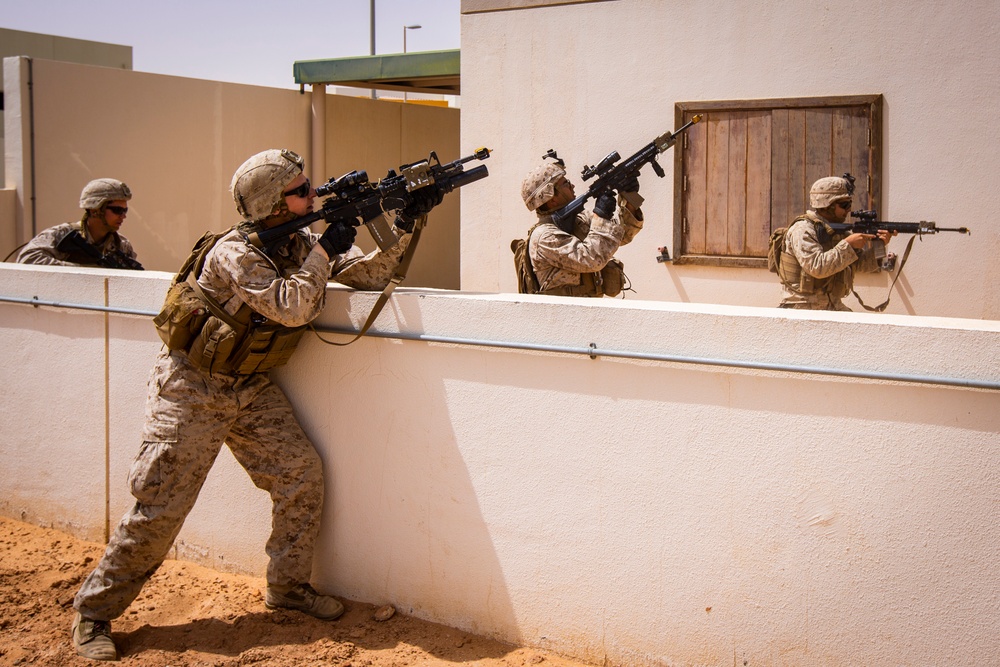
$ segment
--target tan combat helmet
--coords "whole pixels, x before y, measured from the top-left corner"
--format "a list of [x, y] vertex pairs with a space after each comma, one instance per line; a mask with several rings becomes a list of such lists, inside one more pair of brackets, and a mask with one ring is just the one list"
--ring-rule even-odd
[[566, 174], [565, 168], [556, 162], [545, 162], [534, 169], [527, 175], [522, 183], [521, 194], [527, 208], [532, 211], [536, 210], [550, 200], [555, 194], [555, 182]]
[[95, 210], [109, 202], [118, 200], [129, 201], [132, 197], [131, 191], [126, 184], [118, 180], [110, 178], [101, 178], [90, 181], [83, 189], [80, 196], [80, 208], [87, 210]]
[[272, 214], [280, 203], [284, 189], [291, 182], [304, 170], [304, 160], [292, 151], [284, 149], [271, 149], [256, 154], [248, 159], [236, 170], [231, 183], [231, 191], [239, 213], [247, 220], [260, 220]]
[[821, 178], [814, 183], [810, 190], [810, 204], [813, 209], [820, 209], [825, 208], [839, 201], [848, 201], [852, 199], [853, 188], [846, 178], [830, 176]]

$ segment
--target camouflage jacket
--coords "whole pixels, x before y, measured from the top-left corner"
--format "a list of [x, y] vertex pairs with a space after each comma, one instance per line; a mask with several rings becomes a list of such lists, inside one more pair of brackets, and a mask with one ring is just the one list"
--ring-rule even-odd
[[69, 262], [70, 255], [57, 249], [60, 242], [73, 231], [80, 232], [88, 243], [92, 244], [103, 254], [118, 252], [132, 259], [136, 259], [136, 254], [130, 242], [123, 236], [116, 232], [109, 233], [100, 245], [95, 243], [86, 226], [80, 222], [60, 224], [45, 230], [37, 235], [22, 249], [17, 258], [17, 263], [74, 266], [99, 266], [95, 263]]
[[805, 214], [806, 219], [800, 219], [789, 228], [785, 236], [785, 251], [792, 255], [800, 269], [792, 281], [782, 281], [783, 294], [782, 306], [822, 310], [851, 310], [841, 301], [852, 292], [855, 272], [876, 272], [881, 269], [876, 254], [876, 245], [883, 242], [878, 239], [871, 241], [861, 250], [856, 250], [840, 237], [821, 232], [825, 221], [811, 209]]
[[582, 274], [600, 272], [611, 259], [620, 246], [629, 243], [643, 227], [642, 216], [630, 214], [620, 198], [617, 210], [611, 220], [602, 219], [591, 212], [582, 211], [575, 217], [573, 234], [564, 233], [553, 223], [550, 215], [539, 214], [537, 226], [529, 238], [528, 253], [542, 292], [564, 286], [581, 284]]
[[399, 243], [387, 252], [376, 250], [366, 256], [356, 245], [347, 252], [328, 261], [317, 247], [320, 235], [304, 230], [296, 232], [288, 243], [270, 257], [245, 241], [239, 229], [234, 229], [220, 239], [209, 253], [198, 281], [202, 288], [231, 314], [235, 314], [244, 303], [257, 313], [288, 327], [304, 326], [317, 317], [324, 308], [327, 282], [330, 278], [347, 286], [363, 290], [380, 290], [388, 284], [411, 237], [407, 234], [401, 237]]

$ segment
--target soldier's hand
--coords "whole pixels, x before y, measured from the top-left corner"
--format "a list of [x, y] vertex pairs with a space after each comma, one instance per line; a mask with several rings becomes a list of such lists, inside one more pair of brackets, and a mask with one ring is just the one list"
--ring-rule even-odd
[[891, 237], [895, 236], [898, 232], [894, 230], [893, 231], [883, 230], [878, 230], [877, 237], [881, 239], [886, 246], [889, 244]]
[[406, 222], [411, 222], [424, 215], [428, 214], [432, 209], [443, 201], [444, 193], [438, 188], [432, 185], [420, 188], [409, 193], [413, 199], [413, 202], [400, 211], [400, 217]]
[[875, 235], [859, 233], [852, 233], [844, 239], [851, 247], [858, 250], [863, 249], [869, 240], [875, 238]]
[[321, 237], [319, 243], [331, 258], [336, 255], [342, 254], [348, 251], [352, 247], [356, 234], [356, 229], [352, 226], [340, 221], [333, 221], [327, 228]]
[[635, 193], [639, 192], [640, 184], [637, 175], [633, 175], [625, 181], [619, 189], [620, 192], [624, 192]]
[[611, 220], [617, 204], [617, 199], [615, 195], [611, 190], [603, 193], [598, 197], [593, 210], [594, 214], [601, 218]]

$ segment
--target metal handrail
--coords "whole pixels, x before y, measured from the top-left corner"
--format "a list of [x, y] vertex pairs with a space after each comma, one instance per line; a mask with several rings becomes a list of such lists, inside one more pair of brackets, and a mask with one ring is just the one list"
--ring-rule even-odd
[[[594, 343], [581, 347], [453, 337], [401, 332], [386, 332], [370, 329], [365, 335], [371, 337], [472, 346], [585, 355], [593, 359], [600, 357], [622, 358], [699, 365], [854, 378], [922, 384], [941, 385], [977, 389], [1000, 390], [1000, 381], [977, 380], [949, 377], [877, 372], [866, 370], [783, 364], [718, 358], [699, 357], [606, 349], [600, 348]], [[153, 317], [158, 312], [122, 308], [41, 300], [37, 298], [9, 297], [0, 295], [0, 302], [20, 303], [35, 306], [47, 306]], [[356, 336], [360, 330], [354, 329], [314, 327], [317, 332]]]

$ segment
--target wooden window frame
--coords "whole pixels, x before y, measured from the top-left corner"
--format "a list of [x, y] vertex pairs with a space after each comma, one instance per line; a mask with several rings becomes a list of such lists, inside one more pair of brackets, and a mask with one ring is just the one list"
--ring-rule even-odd
[[[746, 268], [766, 268], [766, 256], [759, 256], [760, 234], [788, 225], [794, 217], [804, 212], [806, 207], [793, 211], [788, 203], [796, 200], [796, 196], [774, 192], [772, 186], [775, 151], [774, 125], [768, 125], [767, 137], [771, 156], [767, 166], [768, 220], [758, 219], [752, 230], [747, 224], [745, 200], [751, 193], [744, 194], [743, 219], [739, 222], [739, 210], [735, 217], [726, 209], [730, 232], [754, 233], [755, 254], [691, 254], [686, 247], [686, 182], [691, 136], [685, 137], [684, 148], [674, 154], [674, 264]], [[823, 109], [838, 107], [860, 107], [867, 115], [870, 135], [867, 139], [868, 182], [860, 183], [855, 209], [879, 209], [881, 201], [882, 163], [882, 117], [883, 95], [874, 95], [689, 102], [680, 102], [675, 105], [675, 127], [679, 127], [697, 113], [710, 120], [712, 112], [767, 111]], [[813, 180], [826, 175], [841, 175], [830, 170], [803, 163], [788, 179], [802, 181], [804, 190], [798, 197], [808, 203], [807, 192]], [[728, 156], [728, 169], [746, 169], [747, 158], [738, 154]], [[778, 127], [777, 135], [784, 140], [783, 146], [789, 146], [796, 137], [789, 137], [786, 126], [783, 137]], [[729, 207], [729, 198], [725, 199], [717, 205]], [[747, 170], [747, 181], [752, 179], [751, 171]], [[818, 174], [814, 179], [809, 170]]]

